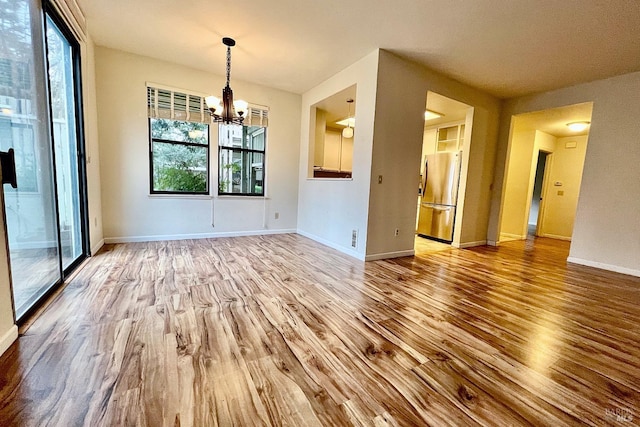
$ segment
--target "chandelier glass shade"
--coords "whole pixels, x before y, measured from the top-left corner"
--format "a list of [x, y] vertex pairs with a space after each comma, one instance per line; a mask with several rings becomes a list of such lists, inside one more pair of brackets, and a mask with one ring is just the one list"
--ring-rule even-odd
[[351, 105], [354, 101], [353, 99], [349, 98], [348, 98], [346, 102], [348, 103], [348, 112], [347, 123], [347, 127], [342, 130], [342, 136], [345, 138], [352, 138], [354, 134], [354, 130], [351, 126], [351, 114], [350, 109]]

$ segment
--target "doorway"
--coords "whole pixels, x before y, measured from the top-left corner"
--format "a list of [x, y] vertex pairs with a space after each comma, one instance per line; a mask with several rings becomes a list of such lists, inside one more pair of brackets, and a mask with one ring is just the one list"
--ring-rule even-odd
[[[518, 115], [512, 118], [505, 179], [502, 196], [499, 241], [524, 240], [529, 236], [553, 238], [570, 241], [572, 234], [587, 146], [593, 103], [584, 103], [563, 107]], [[580, 123], [582, 128], [573, 125]]]
[[538, 235], [539, 218], [541, 217], [540, 213], [543, 200], [543, 188], [546, 165], [550, 155], [551, 154], [544, 151], [539, 151], [536, 168], [534, 184], [530, 210], [529, 209], [528, 228], [528, 236], [534, 236]]
[[6, 4], [9, 9], [6, 16], [11, 22], [0, 50], [0, 66], [4, 66], [0, 87], [0, 150], [14, 149], [17, 189], [4, 185], [5, 211], [15, 317], [19, 323], [88, 255], [88, 233], [86, 192], [79, 78], [79, 45], [62, 21], [53, 10], [46, 10], [42, 15], [38, 1], [18, 0]]
[[427, 93], [422, 150], [420, 162], [420, 176], [417, 201], [415, 253], [431, 252], [449, 248], [455, 238], [455, 226], [459, 221], [457, 209], [458, 192], [461, 180], [467, 179], [462, 174], [464, 159], [468, 157], [470, 137], [473, 119], [473, 107], [430, 91]]

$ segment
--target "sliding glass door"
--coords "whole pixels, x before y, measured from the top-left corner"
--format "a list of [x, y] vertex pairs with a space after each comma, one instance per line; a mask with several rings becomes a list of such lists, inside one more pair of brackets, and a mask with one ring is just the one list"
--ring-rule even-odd
[[83, 174], [78, 157], [80, 142], [78, 135], [78, 100], [74, 75], [77, 48], [73, 47], [60, 28], [50, 17], [46, 18], [46, 38], [44, 32], [43, 13], [38, 0], [0, 0], [1, 17], [0, 28], [2, 35], [0, 42], [0, 151], [15, 149], [17, 188], [4, 184], [6, 218], [14, 303], [17, 320], [21, 318], [50, 290], [64, 279], [64, 270], [78, 263], [86, 253], [84, 218]]
[[54, 21], [51, 16], [47, 15], [46, 24], [46, 33], [49, 82], [55, 162], [60, 239], [63, 269], [67, 269], [84, 254], [83, 242], [82, 203], [80, 180], [78, 131], [74, 68], [74, 51], [70, 41]]

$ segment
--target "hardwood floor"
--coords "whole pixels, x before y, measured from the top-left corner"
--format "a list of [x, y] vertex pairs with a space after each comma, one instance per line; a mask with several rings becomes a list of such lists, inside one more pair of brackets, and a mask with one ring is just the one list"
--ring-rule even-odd
[[0, 360], [0, 424], [26, 426], [160, 426], [345, 425], [394, 426], [638, 425], [640, 418], [640, 279], [565, 263], [569, 243], [545, 239], [463, 250], [454, 249], [392, 260], [363, 263], [298, 235], [269, 236], [110, 245], [93, 258]]
[[416, 236], [414, 242], [414, 248], [416, 256], [421, 256], [430, 254], [442, 251], [448, 251], [454, 249], [450, 244], [443, 243], [425, 238], [420, 236]]

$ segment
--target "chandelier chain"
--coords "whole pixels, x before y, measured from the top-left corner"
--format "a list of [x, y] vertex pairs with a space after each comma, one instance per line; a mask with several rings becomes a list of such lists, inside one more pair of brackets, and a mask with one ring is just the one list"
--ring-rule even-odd
[[231, 58], [231, 47], [227, 45], [226, 67], [226, 82], [227, 86], [229, 86], [230, 80]]

